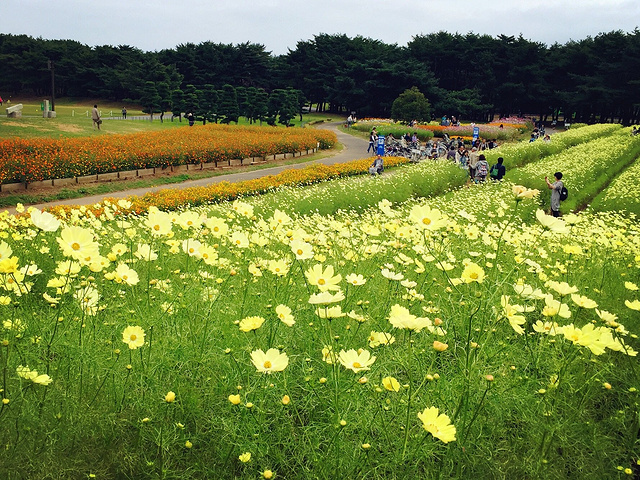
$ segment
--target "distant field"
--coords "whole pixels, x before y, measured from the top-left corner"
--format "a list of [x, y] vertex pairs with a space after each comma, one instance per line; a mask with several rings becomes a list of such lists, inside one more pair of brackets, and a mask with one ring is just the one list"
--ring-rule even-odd
[[[126, 105], [128, 120], [121, 120], [121, 111], [123, 104], [103, 102], [99, 100], [77, 100], [64, 98], [57, 100], [55, 104], [56, 118], [42, 118], [41, 99], [20, 99], [11, 100], [11, 106], [20, 103], [24, 105], [22, 118], [9, 118], [5, 116], [7, 103], [0, 108], [0, 138], [74, 137], [110, 134], [134, 133], [142, 131], [154, 131], [163, 129], [185, 127], [189, 124], [185, 121], [179, 122], [177, 118], [171, 121], [171, 113], [166, 113], [163, 123], [156, 119], [151, 122], [148, 118], [148, 114], [144, 114], [139, 107]], [[94, 104], [97, 104], [103, 118], [103, 124], [100, 131], [94, 130], [91, 118], [91, 110]], [[326, 114], [309, 114], [303, 116], [303, 123], [328, 118]], [[239, 124], [248, 124], [247, 119], [241, 118]], [[144, 121], [133, 117], [147, 117]], [[298, 121], [294, 121], [294, 125], [299, 125]]]

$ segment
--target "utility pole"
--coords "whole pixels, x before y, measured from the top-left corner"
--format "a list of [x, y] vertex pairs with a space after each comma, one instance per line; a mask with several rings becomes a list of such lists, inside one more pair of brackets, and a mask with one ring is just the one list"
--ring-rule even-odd
[[51, 111], [55, 111], [55, 95], [54, 70], [55, 66], [53, 61], [49, 59], [48, 62], [48, 68], [51, 72]]

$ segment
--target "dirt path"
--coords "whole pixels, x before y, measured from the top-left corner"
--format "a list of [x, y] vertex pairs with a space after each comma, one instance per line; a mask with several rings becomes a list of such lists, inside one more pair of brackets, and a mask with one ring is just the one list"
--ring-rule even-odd
[[[134, 189], [73, 199], [31, 205], [40, 209], [47, 207], [63, 205], [90, 205], [101, 202], [104, 198], [125, 198], [131, 196], [141, 196], [147, 193], [168, 189], [182, 189], [209, 185], [222, 182], [229, 182], [233, 183], [277, 174], [289, 169], [299, 169], [313, 163], [318, 163], [329, 165], [370, 157], [366, 150], [368, 145], [367, 140], [341, 132], [337, 127], [342, 123], [335, 123], [323, 124], [320, 128], [328, 129], [336, 133], [339, 142], [344, 146], [340, 152], [327, 152], [327, 157], [292, 165], [281, 165], [258, 170], [230, 173], [226, 175], [187, 181], [181, 183]], [[8, 208], [9, 213], [15, 213], [15, 208]]]

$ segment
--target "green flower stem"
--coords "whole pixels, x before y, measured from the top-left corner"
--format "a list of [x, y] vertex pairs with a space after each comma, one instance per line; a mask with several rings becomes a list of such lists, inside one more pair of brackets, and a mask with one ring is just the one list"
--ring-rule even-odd
[[404, 460], [406, 452], [408, 441], [410, 426], [410, 417], [413, 392], [413, 385], [411, 369], [412, 357], [412, 341], [411, 343], [412, 330], [409, 330], [409, 337], [408, 344], [409, 356], [407, 368], [407, 372], [409, 381], [409, 390], [407, 404], [407, 409], [405, 427], [405, 431], [402, 454], [401, 458]]

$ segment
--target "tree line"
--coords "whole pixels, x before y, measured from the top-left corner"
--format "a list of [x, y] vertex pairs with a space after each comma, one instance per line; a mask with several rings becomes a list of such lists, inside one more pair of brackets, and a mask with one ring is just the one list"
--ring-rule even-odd
[[519, 36], [437, 33], [416, 36], [404, 47], [358, 36], [320, 34], [298, 43], [284, 55], [273, 55], [258, 43], [224, 44], [209, 42], [181, 44], [172, 49], [144, 52], [128, 45], [91, 47], [72, 40], [48, 40], [21, 35], [0, 34], [0, 94], [7, 96], [27, 93], [47, 97], [50, 92], [49, 59], [55, 63], [56, 96], [87, 97], [137, 102], [148, 111], [191, 112], [206, 121], [235, 121], [239, 115], [260, 121], [288, 123], [307, 104], [315, 104], [318, 111], [355, 112], [360, 117], [389, 117], [394, 101], [404, 92], [414, 87], [428, 99], [434, 112], [477, 121], [518, 114], [534, 114], [544, 120], [564, 119], [574, 122], [606, 122], [637, 123], [640, 112], [640, 30], [630, 32], [614, 31], [581, 40], [548, 46]]

